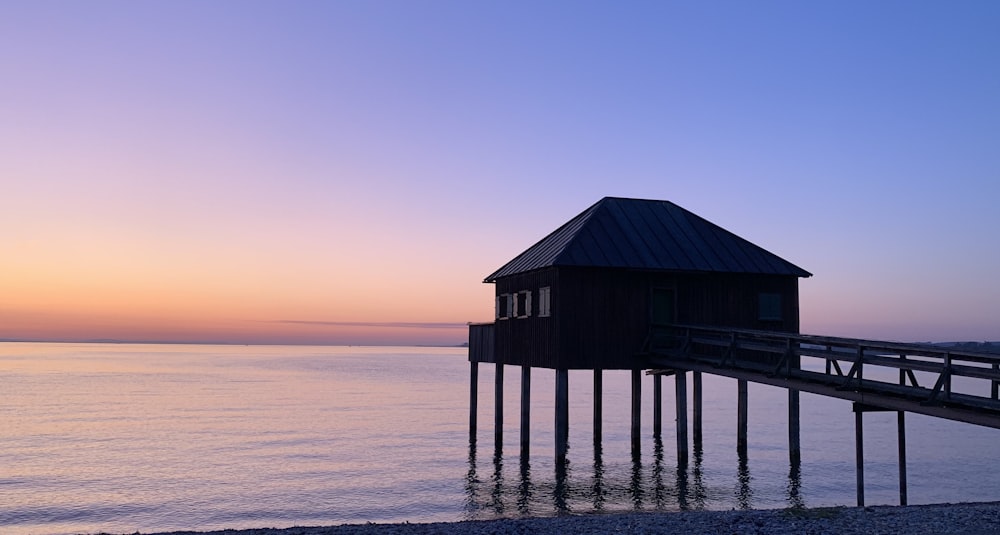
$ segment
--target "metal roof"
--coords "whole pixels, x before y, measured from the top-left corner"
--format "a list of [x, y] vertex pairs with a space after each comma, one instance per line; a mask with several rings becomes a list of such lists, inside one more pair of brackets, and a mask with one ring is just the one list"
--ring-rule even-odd
[[502, 277], [554, 266], [602, 267], [669, 271], [764, 274], [810, 277], [811, 273], [668, 201], [605, 197], [566, 223], [487, 277], [483, 282], [493, 282]]

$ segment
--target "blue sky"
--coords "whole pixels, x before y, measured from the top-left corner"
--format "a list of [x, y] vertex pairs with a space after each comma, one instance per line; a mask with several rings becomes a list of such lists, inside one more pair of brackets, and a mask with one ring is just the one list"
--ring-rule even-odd
[[[801, 282], [803, 332], [909, 340], [1000, 339], [1000, 251], [994, 233], [1000, 226], [1000, 5], [995, 2], [113, 2], [31, 2], [0, 4], [0, 172], [6, 193], [0, 200], [0, 284], [1, 337], [91, 334], [99, 338], [242, 339], [261, 341], [461, 341], [462, 328], [441, 326], [491, 318], [491, 289], [481, 278], [604, 195], [669, 199], [815, 273]], [[260, 326], [301, 325], [294, 333]], [[400, 329], [422, 321], [432, 328]]]

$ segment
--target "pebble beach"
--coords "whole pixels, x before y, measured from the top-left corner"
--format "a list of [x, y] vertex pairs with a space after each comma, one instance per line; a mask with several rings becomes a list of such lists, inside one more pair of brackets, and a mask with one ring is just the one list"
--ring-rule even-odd
[[[624, 533], [647, 534], [727, 534], [732, 535], [755, 534], [961, 534], [965, 535], [1000, 533], [1000, 502], [907, 506], [840, 507], [807, 509], [739, 510], [727, 511], [694, 511], [670, 513], [645, 513], [602, 515], [578, 515], [557, 517], [413, 524], [360, 524], [325, 527], [297, 527], [282, 529], [259, 529], [203, 532], [199, 535], [416, 535], [449, 534], [467, 535], [506, 534], [605, 534]], [[153, 535], [194, 535], [199, 532], [173, 532]]]

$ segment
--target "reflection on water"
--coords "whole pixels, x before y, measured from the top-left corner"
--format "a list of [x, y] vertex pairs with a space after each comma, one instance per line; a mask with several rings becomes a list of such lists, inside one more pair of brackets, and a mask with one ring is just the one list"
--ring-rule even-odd
[[800, 493], [801, 481], [801, 461], [797, 459], [791, 462], [789, 472], [787, 489], [789, 506], [793, 508], [801, 508], [805, 507], [805, 503]]
[[738, 454], [738, 489], [736, 495], [737, 504], [740, 509], [751, 509], [753, 506], [753, 490], [751, 486], [752, 477], [749, 470], [748, 461], [746, 450], [741, 449]]
[[526, 458], [522, 456], [520, 464], [520, 487], [518, 495], [517, 507], [520, 514], [525, 515], [529, 513], [529, 505], [532, 499], [532, 492], [530, 472], [530, 461]]
[[[722, 489], [710, 489], [703, 478], [703, 449], [700, 443], [694, 443], [692, 464], [667, 461], [661, 437], [653, 438], [653, 452], [650, 460], [644, 463], [641, 450], [633, 450], [629, 465], [616, 464], [614, 472], [607, 468], [600, 445], [595, 445], [592, 466], [573, 466], [570, 461], [546, 463], [538, 462], [534, 468], [527, 458], [520, 457], [517, 481], [508, 483], [505, 477], [503, 454], [493, 454], [488, 488], [484, 489], [477, 471], [475, 442], [469, 444], [469, 465], [466, 484], [466, 519], [511, 516], [514, 508], [518, 516], [537, 516], [570, 514], [576, 512], [604, 512], [701, 510], [706, 508], [711, 496], [723, 493]], [[755, 493], [749, 459], [745, 451], [739, 451], [736, 457], [734, 499], [739, 509], [753, 509]], [[800, 490], [801, 482], [801, 463], [790, 463], [785, 487], [787, 507], [798, 508], [805, 506]]]
[[[508, 517], [692, 509], [816, 507], [854, 504], [854, 416], [848, 401], [802, 395], [802, 465], [788, 463], [785, 390], [751, 384], [749, 452], [740, 460], [734, 444], [736, 382], [725, 378], [704, 376], [704, 443], [694, 440], [688, 465], [678, 465], [671, 426], [664, 426], [662, 438], [643, 435], [635, 458], [630, 454], [630, 372], [604, 374], [604, 430], [593, 449], [591, 372], [570, 373], [570, 428], [575, 444], [565, 465], [556, 466], [552, 453], [553, 433], [549, 425], [532, 427], [534, 454], [521, 460], [514, 433], [508, 433], [507, 454], [495, 455], [492, 425], [480, 426], [480, 451], [469, 445], [469, 365], [463, 348], [367, 348], [0, 343], [0, 381], [5, 389], [0, 409], [0, 526], [4, 535], [154, 532], [373, 522], [431, 522]], [[988, 462], [1000, 435], [998, 430], [915, 416], [908, 424], [909, 503], [997, 500], [1000, 495], [1000, 464]], [[898, 500], [895, 415], [872, 413], [866, 435], [870, 481], [866, 498], [873, 504], [894, 504]], [[538, 370], [533, 401], [539, 417], [547, 421], [554, 407], [554, 371]], [[493, 371], [489, 365], [480, 369], [480, 398], [493, 400]], [[491, 401], [479, 406], [480, 422], [496, 421]], [[509, 399], [516, 399], [520, 387], [516, 377], [505, 385]], [[643, 407], [653, 403], [651, 389], [645, 389]]]
[[696, 439], [694, 446], [694, 465], [692, 471], [694, 482], [694, 487], [690, 497], [693, 504], [693, 509], [704, 509], [706, 505], [706, 501], [707, 495], [704, 483], [702, 478], [703, 476], [702, 462], [703, 458], [703, 448], [700, 440]]
[[603, 475], [604, 469], [602, 455], [602, 448], [600, 444], [595, 444], [594, 449], [594, 464], [591, 491], [593, 498], [593, 505], [595, 512], [603, 512], [605, 499], [603, 488]]

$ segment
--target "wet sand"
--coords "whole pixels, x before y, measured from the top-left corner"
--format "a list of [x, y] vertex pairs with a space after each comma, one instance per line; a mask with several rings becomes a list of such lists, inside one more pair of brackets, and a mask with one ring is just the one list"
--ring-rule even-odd
[[[890, 506], [732, 511], [700, 511], [669, 513], [645, 513], [602, 515], [575, 515], [547, 518], [510, 519], [418, 524], [358, 524], [322, 527], [297, 527], [282, 529], [258, 529], [203, 532], [204, 535], [376, 535], [388, 534], [405, 535], [453, 534], [464, 535], [509, 534], [598, 534], [621, 533], [650, 534], [865, 534], [1000, 534], [1000, 502], [984, 503], [946, 504], [902, 507]], [[199, 532], [173, 532], [169, 535], [190, 535]]]

